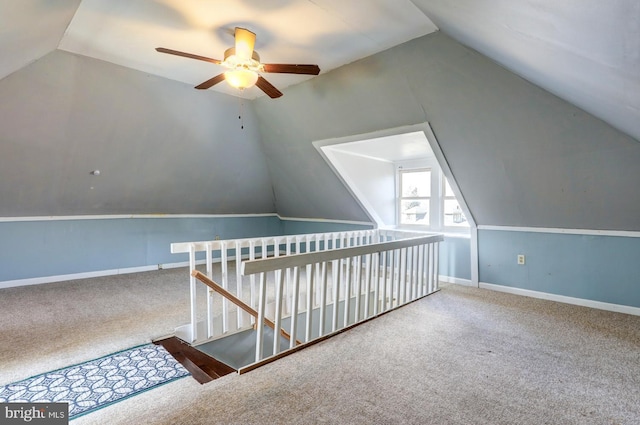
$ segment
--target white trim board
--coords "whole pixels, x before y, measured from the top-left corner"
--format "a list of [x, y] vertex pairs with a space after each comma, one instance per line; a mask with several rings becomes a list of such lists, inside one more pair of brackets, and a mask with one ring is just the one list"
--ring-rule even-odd
[[164, 219], [187, 218], [241, 218], [264, 217], [281, 217], [275, 213], [261, 213], [259, 214], [174, 214], [142, 214], [120, 215], [87, 215], [65, 216], [44, 216], [22, 217], [0, 217], [0, 222], [18, 222], [41, 221], [57, 221], [80, 220], [96, 220], [119, 219]]
[[475, 286], [471, 280], [467, 279], [458, 278], [449, 276], [439, 275], [439, 281], [445, 283], [455, 284], [464, 286], [475, 287]]
[[333, 219], [313, 218], [283, 217], [276, 213], [260, 213], [256, 214], [159, 214], [143, 214], [121, 215], [88, 215], [66, 216], [44, 216], [22, 217], [0, 217], [0, 223], [7, 222], [55, 221], [86, 220], [132, 219], [165, 219], [188, 218], [244, 218], [267, 217], [275, 217], [283, 221], [317, 222], [321, 223], [344, 224], [375, 226], [375, 223], [358, 221]]
[[355, 221], [347, 220], [328, 219], [318, 218], [307, 218], [289, 217], [285, 217], [277, 215], [278, 218], [283, 221], [288, 221], [309, 222], [320, 223], [343, 224], [348, 224], [368, 226], [372, 226], [372, 228], [375, 228], [376, 224], [372, 222]]
[[614, 312], [640, 316], [640, 308], [629, 306], [609, 303], [554, 294], [506, 286], [480, 282], [478, 288], [487, 289], [517, 295], [524, 296], [575, 305], [597, 309]]
[[541, 233], [564, 234], [578, 235], [601, 236], [628, 237], [640, 237], [640, 232], [634, 231], [607, 230], [585, 229], [574, 229], [552, 228], [524, 227], [505, 226], [485, 225], [479, 225], [478, 230], [502, 231], [517, 232]]
[[[25, 286], [49, 283], [65, 281], [91, 278], [116, 275], [122, 274], [142, 272], [157, 270], [165, 268], [181, 267], [180, 263], [175, 263], [175, 266], [170, 264], [144, 266], [96, 271], [59, 275], [31, 278], [4, 281], [0, 282], [0, 289], [3, 289], [12, 287]], [[188, 262], [185, 263], [188, 267]]]
[[[117, 275], [133, 273], [145, 272], [176, 268], [189, 267], [189, 261], [183, 261], [185, 262], [166, 263], [154, 265], [141, 266], [117, 269], [103, 270], [70, 274], [21, 279], [5, 281], [0, 281], [0, 289], [13, 287], [26, 286], [65, 281]], [[196, 260], [195, 265], [201, 265], [206, 264], [206, 258], [200, 260]], [[214, 258], [212, 263], [221, 263], [221, 258]], [[235, 256], [229, 256], [226, 258], [230, 261], [235, 260]], [[250, 257], [246, 254], [241, 257], [246, 260]], [[267, 252], [271, 253], [274, 251], [270, 250]]]

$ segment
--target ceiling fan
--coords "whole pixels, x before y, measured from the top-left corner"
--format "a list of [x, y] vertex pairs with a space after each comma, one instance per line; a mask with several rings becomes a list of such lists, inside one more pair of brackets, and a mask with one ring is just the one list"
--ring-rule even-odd
[[254, 49], [256, 34], [244, 28], [236, 27], [234, 32], [235, 46], [226, 50], [224, 54], [224, 60], [220, 60], [160, 47], [156, 48], [158, 52], [175, 55], [222, 65], [228, 70], [198, 85], [195, 89], [207, 89], [224, 80], [232, 86], [241, 90], [255, 85], [270, 97], [275, 98], [282, 96], [281, 92], [258, 73], [282, 73], [295, 74], [318, 75], [320, 71], [319, 65], [301, 64], [273, 64], [261, 63], [259, 54]]

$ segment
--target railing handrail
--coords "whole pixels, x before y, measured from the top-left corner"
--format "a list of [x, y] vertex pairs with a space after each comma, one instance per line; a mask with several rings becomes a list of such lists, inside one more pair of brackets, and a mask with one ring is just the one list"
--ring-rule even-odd
[[444, 237], [441, 233], [435, 235], [425, 236], [403, 239], [395, 241], [381, 242], [365, 245], [299, 254], [294, 254], [286, 256], [251, 260], [242, 262], [242, 275], [248, 275], [295, 267], [299, 267], [317, 263], [370, 254], [438, 242], [444, 241]]
[[227, 249], [234, 249], [238, 244], [242, 248], [250, 247], [251, 242], [262, 244], [263, 241], [273, 241], [273, 243], [290, 240], [295, 241], [306, 242], [306, 238], [310, 236], [315, 237], [324, 237], [330, 235], [365, 235], [371, 233], [373, 234], [378, 230], [374, 229], [369, 229], [365, 230], [323, 233], [301, 234], [257, 237], [239, 239], [227, 240], [197, 241], [193, 242], [179, 242], [171, 243], [171, 254], [182, 253], [189, 253], [192, 246], [195, 251], [220, 250], [225, 245]]
[[[226, 298], [237, 306], [257, 319], [259, 318], [259, 313], [254, 309], [235, 296], [231, 293], [199, 271], [195, 270], [190, 274], [194, 277], [199, 280], [210, 288]], [[272, 321], [265, 317], [263, 322], [275, 331], [276, 327]], [[291, 336], [284, 329], [280, 328], [280, 334], [291, 341]], [[296, 345], [301, 345], [300, 341], [296, 339]]]

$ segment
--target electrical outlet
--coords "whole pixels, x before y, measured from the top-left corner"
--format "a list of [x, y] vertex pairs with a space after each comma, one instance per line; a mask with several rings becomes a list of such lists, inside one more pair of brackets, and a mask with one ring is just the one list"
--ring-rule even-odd
[[517, 256], [517, 264], [520, 265], [525, 265], [525, 255], [521, 254], [520, 254], [518, 255]]

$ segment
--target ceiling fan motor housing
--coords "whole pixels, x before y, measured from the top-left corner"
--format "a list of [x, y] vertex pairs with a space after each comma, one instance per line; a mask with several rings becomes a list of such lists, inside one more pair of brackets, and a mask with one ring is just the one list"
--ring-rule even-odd
[[260, 58], [259, 54], [255, 51], [252, 52], [252, 56], [250, 59], [242, 58], [236, 55], [236, 50], [234, 46], [225, 50], [224, 59], [221, 64], [226, 67], [230, 69], [245, 69], [257, 72], [261, 70]]

